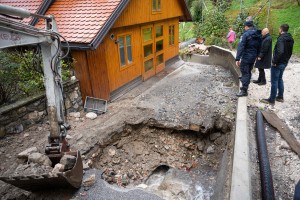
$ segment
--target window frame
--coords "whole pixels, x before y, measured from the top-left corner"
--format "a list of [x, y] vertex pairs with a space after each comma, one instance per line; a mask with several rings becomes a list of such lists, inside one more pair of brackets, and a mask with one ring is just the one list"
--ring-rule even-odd
[[[175, 45], [175, 33], [176, 25], [174, 24], [169, 24], [168, 29], [168, 46], [170, 47]], [[173, 27], [173, 36], [174, 40], [173, 38], [173, 44], [170, 44], [170, 40], [171, 42], [170, 38], [171, 34], [170, 36], [170, 27]]]
[[[151, 2], [151, 6], [152, 14], [158, 14], [162, 13], [162, 0], [152, 0]], [[156, 3], [155, 5], [156, 5], [155, 9], [153, 9], [153, 1], [157, 2]], [[158, 10], [158, 2], [160, 2], [160, 10]]]
[[[117, 35], [117, 39], [118, 43], [117, 47], [118, 51], [119, 65], [120, 70], [122, 70], [126, 69], [131, 66], [134, 65], [133, 46], [133, 39], [132, 35], [134, 35], [130, 32], [126, 33], [124, 33]], [[124, 48], [125, 60], [126, 64], [125, 65], [121, 65], [121, 60], [120, 47], [119, 38], [120, 38], [123, 37], [124, 39]], [[126, 37], [129, 36], [130, 36], [131, 42], [131, 53], [132, 61], [130, 64], [128, 61], [128, 55], [127, 42]]]

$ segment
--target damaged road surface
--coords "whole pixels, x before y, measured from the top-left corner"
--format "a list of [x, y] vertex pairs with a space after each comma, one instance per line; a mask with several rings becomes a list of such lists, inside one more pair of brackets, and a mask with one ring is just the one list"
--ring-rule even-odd
[[[5, 199], [132, 199], [227, 199], [229, 192], [229, 179], [231, 166], [233, 137], [233, 131], [236, 107], [236, 100], [235, 93], [238, 89], [229, 70], [218, 66], [213, 66], [185, 63], [182, 67], [162, 79], [164, 72], [144, 83], [108, 106], [108, 112], [94, 120], [85, 119], [84, 113], [76, 117], [68, 117], [72, 128], [68, 133], [69, 142], [73, 148], [81, 151], [85, 173], [82, 187], [77, 191], [66, 190], [35, 192], [31, 193], [0, 182], [0, 196]], [[28, 138], [24, 138], [23, 134], [10, 136], [0, 141], [0, 159], [4, 161], [0, 165], [1, 170], [0, 175], [14, 174], [24, 163], [16, 158], [19, 153], [33, 146], [40, 150], [45, 145], [47, 126], [46, 122], [25, 132], [29, 134]]]

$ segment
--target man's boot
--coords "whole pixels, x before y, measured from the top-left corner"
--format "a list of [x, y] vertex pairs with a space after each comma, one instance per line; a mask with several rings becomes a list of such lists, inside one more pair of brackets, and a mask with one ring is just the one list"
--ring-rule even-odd
[[241, 91], [237, 94], [235, 95], [238, 97], [248, 96], [248, 95], [247, 91], [243, 90], [239, 90]]

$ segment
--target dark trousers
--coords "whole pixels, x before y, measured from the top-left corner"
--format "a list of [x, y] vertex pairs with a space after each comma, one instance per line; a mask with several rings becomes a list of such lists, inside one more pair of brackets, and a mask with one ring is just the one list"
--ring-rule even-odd
[[262, 69], [258, 68], [259, 72], [259, 76], [258, 80], [259, 82], [263, 82], [266, 83], [266, 80], [265, 73], [264, 69]]
[[242, 61], [240, 65], [241, 76], [242, 74], [240, 81], [241, 79], [242, 84], [242, 88], [241, 89], [247, 92], [250, 82], [252, 74], [251, 73], [251, 72], [253, 68], [253, 64], [255, 63], [246, 63]]

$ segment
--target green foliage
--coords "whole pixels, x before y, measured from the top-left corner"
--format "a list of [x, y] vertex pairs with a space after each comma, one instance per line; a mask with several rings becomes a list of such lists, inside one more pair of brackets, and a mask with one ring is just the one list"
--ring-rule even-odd
[[[29, 96], [37, 93], [44, 90], [44, 82], [43, 71], [42, 58], [31, 50], [26, 50], [21, 52], [15, 51], [0, 51], [0, 105], [19, 99], [25, 96]], [[63, 81], [68, 80], [70, 76], [69, 68], [74, 65], [70, 62], [61, 62], [62, 70], [62, 77]]]
[[195, 22], [199, 22], [202, 23], [203, 21], [202, 22], [203, 16], [203, 6], [204, 6], [202, 1], [193, 1], [192, 4], [191, 12], [193, 17], [193, 19]]
[[187, 22], [181, 22], [179, 26], [180, 31], [179, 34], [179, 38], [180, 42], [182, 42], [190, 39], [194, 37], [193, 26], [194, 26], [193, 23]]
[[233, 25], [233, 29], [234, 29], [238, 37], [242, 35], [244, 31], [244, 23], [246, 19], [249, 15], [250, 14], [246, 11], [244, 10], [243, 9], [236, 18], [236, 19]]
[[197, 36], [201, 36], [206, 38], [206, 42], [209, 44], [220, 44], [225, 40], [221, 39], [227, 34], [228, 28], [228, 24], [226, 20], [225, 16], [223, 12], [220, 12], [216, 9], [212, 9], [206, 12], [205, 11], [204, 19], [204, 23], [196, 23], [195, 33]]

